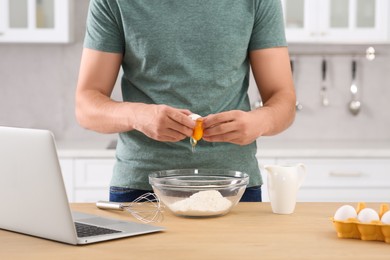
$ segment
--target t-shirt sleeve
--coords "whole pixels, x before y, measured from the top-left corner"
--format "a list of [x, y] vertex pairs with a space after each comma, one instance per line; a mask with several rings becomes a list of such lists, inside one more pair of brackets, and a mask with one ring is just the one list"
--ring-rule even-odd
[[266, 48], [287, 46], [284, 27], [283, 12], [280, 0], [257, 0], [256, 5], [255, 19], [253, 29], [248, 49], [249, 51], [253, 50]]
[[116, 1], [108, 0], [91, 0], [89, 6], [86, 24], [86, 31], [84, 41], [84, 47], [101, 51], [117, 53], [124, 53], [124, 39], [123, 28], [120, 13]]

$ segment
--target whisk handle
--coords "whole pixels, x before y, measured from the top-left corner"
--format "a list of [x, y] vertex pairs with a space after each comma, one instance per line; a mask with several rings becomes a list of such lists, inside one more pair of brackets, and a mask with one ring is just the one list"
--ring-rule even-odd
[[119, 210], [123, 211], [124, 209], [124, 205], [120, 203], [105, 201], [98, 201], [97, 203], [96, 201], [96, 206], [101, 209], [108, 209], [115, 210]]

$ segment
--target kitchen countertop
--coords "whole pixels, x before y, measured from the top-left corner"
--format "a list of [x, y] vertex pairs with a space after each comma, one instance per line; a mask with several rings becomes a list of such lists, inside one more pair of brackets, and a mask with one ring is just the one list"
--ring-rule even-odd
[[[365, 241], [358, 239], [344, 239], [338, 238], [330, 218], [342, 203], [297, 203], [295, 212], [291, 215], [281, 215], [273, 214], [269, 203], [239, 203], [230, 213], [222, 217], [198, 219], [177, 217], [165, 210], [164, 219], [159, 225], [167, 229], [162, 232], [82, 246], [73, 246], [11, 232], [0, 230], [0, 259], [122, 259], [291, 259], [365, 259], [389, 259], [390, 251], [390, 244], [379, 241]], [[72, 209], [88, 213], [134, 221], [136, 220], [125, 212], [107, 211], [96, 208], [94, 204], [82, 204], [71, 204]], [[379, 210], [379, 203], [368, 203], [367, 206]]]
[[[258, 158], [297, 158], [301, 157], [312, 158], [390, 158], [390, 142], [371, 142], [365, 141], [361, 142], [341, 141], [304, 141], [300, 142], [296, 141], [274, 141], [265, 138], [258, 141]], [[98, 141], [94, 142], [82, 141], [57, 141], [58, 154], [60, 158], [115, 158], [115, 149], [107, 149], [108, 146], [116, 147], [110, 141]]]

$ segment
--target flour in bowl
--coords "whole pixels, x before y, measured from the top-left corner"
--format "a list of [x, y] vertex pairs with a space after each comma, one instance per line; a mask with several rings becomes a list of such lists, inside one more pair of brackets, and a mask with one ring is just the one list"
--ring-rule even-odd
[[183, 200], [178, 201], [170, 205], [170, 209], [177, 214], [191, 216], [208, 216], [222, 214], [226, 212], [232, 205], [231, 201], [223, 197], [219, 191], [215, 190], [207, 190], [198, 192]]

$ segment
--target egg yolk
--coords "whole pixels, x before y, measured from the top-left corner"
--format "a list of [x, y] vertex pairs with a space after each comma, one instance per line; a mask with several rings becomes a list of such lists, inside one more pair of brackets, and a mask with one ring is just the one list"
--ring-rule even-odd
[[203, 134], [203, 127], [202, 123], [203, 125], [202, 119], [197, 119], [195, 122], [195, 126], [193, 131], [192, 138], [196, 140], [197, 141], [198, 141], [202, 138]]

